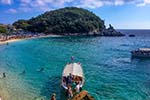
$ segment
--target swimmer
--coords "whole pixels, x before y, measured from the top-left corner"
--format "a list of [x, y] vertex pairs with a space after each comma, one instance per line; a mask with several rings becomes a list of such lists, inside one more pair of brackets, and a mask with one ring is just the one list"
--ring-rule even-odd
[[24, 69], [20, 74], [20, 75], [24, 75], [26, 72]]
[[36, 71], [40, 72], [44, 71], [44, 68], [41, 68]]
[[56, 100], [56, 95], [57, 94], [53, 93], [50, 100]]
[[6, 73], [4, 71], [3, 76], [4, 79], [6, 77]]

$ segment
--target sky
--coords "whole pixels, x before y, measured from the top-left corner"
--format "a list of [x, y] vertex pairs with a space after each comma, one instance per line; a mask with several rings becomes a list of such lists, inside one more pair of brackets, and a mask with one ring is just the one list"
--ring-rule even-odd
[[65, 7], [73, 7], [71, 6], [77, 7], [84, 8], [89, 10], [93, 12], [102, 19], [105, 20], [105, 24], [107, 27], [110, 23], [111, 24], [117, 29], [150, 29], [150, 0], [0, 0], [0, 23], [7, 24], [11, 24], [19, 19], [29, 19], [45, 12], [46, 11], [54, 10], [57, 9]]

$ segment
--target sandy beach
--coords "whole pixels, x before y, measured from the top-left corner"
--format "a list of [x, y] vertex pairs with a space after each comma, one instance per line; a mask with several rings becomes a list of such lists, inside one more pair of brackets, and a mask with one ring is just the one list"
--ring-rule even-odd
[[61, 37], [61, 35], [43, 35], [39, 36], [34, 36], [26, 38], [13, 39], [9, 39], [5, 41], [0, 41], [0, 45], [3, 45], [9, 43], [23, 40], [30, 39], [40, 38], [53, 37]]
[[21, 40], [24, 40], [22, 39], [10, 39], [12, 40], [0, 41], [0, 45], [9, 43]]

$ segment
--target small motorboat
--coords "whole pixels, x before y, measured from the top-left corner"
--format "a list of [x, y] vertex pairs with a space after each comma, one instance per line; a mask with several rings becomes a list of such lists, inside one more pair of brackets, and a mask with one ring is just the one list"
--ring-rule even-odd
[[[73, 86], [74, 82], [75, 83], [77, 87], [78, 84], [80, 88], [82, 88], [84, 84], [85, 80], [84, 74], [83, 71], [81, 64], [82, 63], [70, 63], [66, 65], [63, 71], [62, 76], [62, 80], [61, 85], [63, 89], [63, 92], [67, 93], [68, 96], [67, 90], [68, 91], [70, 87], [68, 87], [68, 85], [71, 86], [72, 91], [73, 91], [73, 95], [73, 97], [68, 99], [69, 100], [95, 100], [94, 97], [89, 94], [88, 91], [82, 90], [81, 92], [81, 90], [78, 92], [74, 91], [73, 90], [75, 90], [75, 88]], [[71, 84], [66, 81], [68, 81], [67, 78], [69, 77], [73, 77], [71, 78], [72, 80]]]
[[139, 49], [132, 51], [131, 50], [132, 57], [136, 57], [145, 58], [150, 58], [150, 48], [139, 48]]
[[130, 34], [129, 37], [135, 37], [135, 35], [134, 34]]
[[[84, 84], [85, 79], [84, 76], [83, 70], [81, 64], [82, 63], [70, 63], [66, 65], [63, 71], [62, 76], [62, 81], [61, 85], [66, 91], [68, 88], [67, 76], [68, 77], [70, 77], [71, 75], [72, 79], [72, 84], [71, 85], [74, 83], [80, 83], [79, 86], [80, 84], [80, 88], [82, 88]], [[73, 90], [73, 87], [72, 88]]]

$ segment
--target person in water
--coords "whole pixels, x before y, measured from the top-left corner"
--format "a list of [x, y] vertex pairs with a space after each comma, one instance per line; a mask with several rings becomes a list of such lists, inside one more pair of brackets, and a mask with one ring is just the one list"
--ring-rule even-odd
[[41, 68], [36, 71], [40, 72], [43, 72], [44, 70], [43, 66], [42, 68]]
[[53, 93], [50, 100], [56, 100], [56, 95], [57, 94]]
[[6, 77], [6, 73], [4, 71], [3, 76], [4, 79]]
[[24, 69], [19, 75], [24, 75], [26, 72]]
[[71, 60], [73, 63], [74, 59], [74, 56], [71, 56]]

